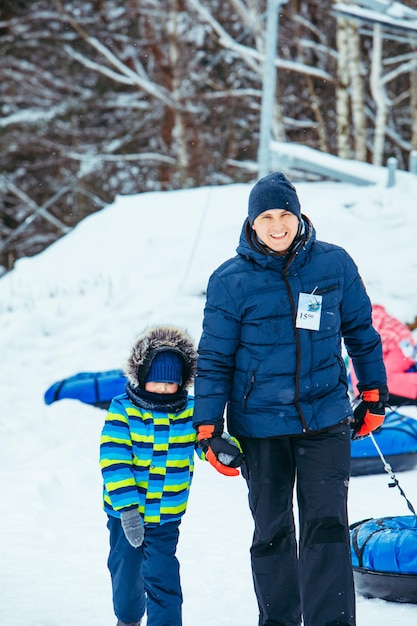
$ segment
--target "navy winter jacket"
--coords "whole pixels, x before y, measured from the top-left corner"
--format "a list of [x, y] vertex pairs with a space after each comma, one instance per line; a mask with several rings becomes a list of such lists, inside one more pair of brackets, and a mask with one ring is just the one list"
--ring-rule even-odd
[[[352, 419], [352, 411], [348, 396], [347, 374], [341, 352], [342, 336], [356, 371], [359, 390], [372, 389], [386, 384], [380, 337], [372, 326], [371, 304], [355, 263], [342, 247], [316, 240], [315, 229], [304, 215], [307, 233], [301, 245], [288, 256], [269, 254], [259, 245], [250, 243], [254, 233], [245, 221], [236, 256], [222, 264], [210, 277], [195, 381], [195, 401], [194, 424], [223, 422], [224, 409], [227, 408], [228, 431], [235, 436], [268, 437], [315, 432]], [[319, 331], [296, 328], [299, 293], [322, 295], [322, 308]]]

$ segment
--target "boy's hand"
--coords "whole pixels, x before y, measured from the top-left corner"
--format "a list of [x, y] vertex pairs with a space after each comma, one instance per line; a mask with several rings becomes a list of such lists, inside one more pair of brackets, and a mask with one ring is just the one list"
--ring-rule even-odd
[[230, 476], [236, 476], [240, 474], [236, 468], [242, 464], [243, 458], [243, 454], [236, 440], [231, 437], [227, 433], [221, 432], [219, 428], [212, 425], [200, 425], [198, 428], [198, 436], [199, 445], [209, 462], [216, 470], [225, 475]]
[[126, 538], [132, 547], [136, 548], [141, 546], [143, 542], [145, 530], [144, 529], [143, 521], [138, 509], [136, 508], [121, 513], [121, 524]]
[[388, 388], [385, 386], [379, 389], [366, 390], [361, 393], [361, 401], [354, 410], [354, 421], [351, 426], [352, 430], [352, 439], [359, 439], [368, 435], [382, 425], [385, 417], [385, 406], [389, 396]]

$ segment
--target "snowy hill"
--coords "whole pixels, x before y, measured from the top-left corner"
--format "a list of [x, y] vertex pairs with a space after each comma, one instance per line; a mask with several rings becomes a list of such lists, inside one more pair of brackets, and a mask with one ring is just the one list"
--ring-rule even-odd
[[[12, 626], [114, 626], [109, 576], [106, 567], [108, 537], [101, 505], [101, 478], [98, 465], [98, 442], [105, 414], [100, 410], [68, 399], [45, 407], [42, 394], [52, 382], [78, 372], [121, 368], [136, 335], [149, 323], [170, 322], [187, 327], [197, 342], [200, 333], [206, 283], [212, 270], [234, 253], [246, 212], [250, 184], [120, 197], [113, 205], [85, 219], [76, 229], [36, 257], [19, 261], [12, 272], [0, 279], [0, 333], [2, 415], [0, 469], [4, 510], [1, 519], [0, 614], [2, 623]], [[404, 175], [395, 187], [388, 189], [382, 184], [362, 188], [339, 183], [301, 183], [297, 185], [303, 212], [313, 220], [319, 238], [345, 246], [358, 265], [372, 300], [380, 303], [405, 322], [417, 316], [416, 178]], [[221, 477], [208, 464], [197, 462], [189, 509], [182, 524], [179, 552], [184, 596], [184, 626], [254, 626], [257, 622], [256, 600], [252, 588], [249, 559], [252, 528], [244, 480]], [[351, 478], [349, 511], [351, 522], [368, 517], [409, 513], [397, 489], [388, 489], [386, 475]], [[414, 626], [417, 619], [417, 606], [358, 598], [358, 626], [380, 626], [385, 623]], [[405, 472], [397, 477], [410, 500], [417, 505], [416, 472]]]

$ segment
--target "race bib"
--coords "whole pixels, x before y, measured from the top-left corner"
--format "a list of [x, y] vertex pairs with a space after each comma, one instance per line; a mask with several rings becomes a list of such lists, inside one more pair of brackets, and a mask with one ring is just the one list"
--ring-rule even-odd
[[311, 330], [319, 330], [320, 326], [321, 313], [322, 309], [322, 296], [318, 295], [314, 295], [314, 291], [311, 293], [299, 293], [298, 310], [297, 309], [296, 327], [299, 328]]

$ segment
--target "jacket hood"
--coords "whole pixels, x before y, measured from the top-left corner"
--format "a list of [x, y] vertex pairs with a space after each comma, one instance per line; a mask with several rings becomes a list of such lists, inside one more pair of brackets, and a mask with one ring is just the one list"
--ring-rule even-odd
[[148, 328], [143, 331], [132, 348], [124, 369], [124, 372], [127, 377], [128, 381], [133, 388], [139, 387], [144, 390], [146, 377], [153, 359], [159, 352], [169, 350], [180, 355], [184, 363], [183, 380], [182, 389], [191, 385], [195, 374], [197, 354], [192, 338], [186, 330], [170, 325], [157, 325]]
[[306, 216], [302, 214], [302, 219], [304, 223], [304, 231], [303, 235], [295, 239], [289, 252], [283, 256], [272, 251], [269, 252], [267, 247], [260, 243], [256, 236], [255, 232], [252, 228], [248, 219], [246, 219], [243, 225], [238, 246], [236, 250], [238, 254], [248, 259], [250, 259], [263, 266], [267, 266], [272, 262], [280, 261], [282, 266], [288, 266], [300, 250], [311, 246], [316, 238], [316, 232], [310, 219]]

